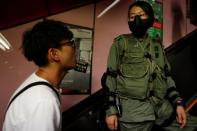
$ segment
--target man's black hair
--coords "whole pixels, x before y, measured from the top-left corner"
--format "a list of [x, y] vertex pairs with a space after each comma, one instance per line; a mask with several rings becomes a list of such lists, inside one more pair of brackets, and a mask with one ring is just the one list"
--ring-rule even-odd
[[129, 12], [130, 14], [130, 9], [135, 6], [141, 7], [143, 10], [149, 17], [151, 21], [152, 22], [150, 22], [152, 27], [154, 20], [154, 12], [152, 7], [148, 2], [142, 1], [136, 1], [136, 2], [130, 5], [128, 11], [128, 17], [130, 15]]
[[59, 48], [61, 47], [60, 42], [63, 40], [69, 40], [73, 38], [73, 36], [72, 32], [68, 30], [67, 26], [63, 22], [52, 20], [48, 20], [46, 19], [36, 24], [32, 29], [25, 32], [24, 31], [22, 46], [22, 51], [24, 55], [28, 61], [32, 61], [38, 66], [45, 66], [48, 64], [48, 60], [47, 56], [48, 52], [48, 49], [53, 48]]

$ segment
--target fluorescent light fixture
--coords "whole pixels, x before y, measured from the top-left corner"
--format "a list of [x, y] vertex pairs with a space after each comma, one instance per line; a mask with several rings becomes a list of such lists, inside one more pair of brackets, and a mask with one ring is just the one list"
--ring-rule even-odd
[[99, 18], [103, 15], [114, 6], [119, 2], [121, 1], [119, 0], [115, 0], [115, 1], [102, 11], [97, 17], [98, 18]]
[[2, 49], [4, 51], [11, 49], [11, 45], [8, 41], [3, 35], [4, 34], [0, 33], [0, 49]]

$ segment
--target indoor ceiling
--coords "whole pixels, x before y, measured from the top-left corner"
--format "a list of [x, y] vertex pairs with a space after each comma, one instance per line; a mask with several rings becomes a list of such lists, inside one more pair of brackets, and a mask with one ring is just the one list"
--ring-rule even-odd
[[14, 26], [22, 24], [41, 18], [55, 14], [65, 11], [82, 6], [89, 4], [95, 3], [103, 0], [1, 0], [0, 9], [0, 30], [6, 29]]

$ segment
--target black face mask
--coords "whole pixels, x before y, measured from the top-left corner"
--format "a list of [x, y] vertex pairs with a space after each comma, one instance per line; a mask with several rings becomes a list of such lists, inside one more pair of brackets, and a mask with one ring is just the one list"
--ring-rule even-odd
[[134, 21], [128, 21], [128, 24], [131, 31], [135, 37], [139, 38], [143, 37], [146, 33], [146, 31], [147, 31], [150, 26], [151, 28], [151, 20], [149, 18], [147, 19], [142, 20], [140, 17], [140, 16], [137, 15], [137, 17], [136, 15]]

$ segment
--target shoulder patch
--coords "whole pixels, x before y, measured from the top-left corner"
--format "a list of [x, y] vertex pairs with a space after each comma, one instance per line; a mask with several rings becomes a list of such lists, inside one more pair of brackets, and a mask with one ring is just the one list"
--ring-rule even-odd
[[152, 39], [152, 40], [154, 43], [162, 45], [162, 41], [158, 39]]

